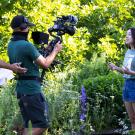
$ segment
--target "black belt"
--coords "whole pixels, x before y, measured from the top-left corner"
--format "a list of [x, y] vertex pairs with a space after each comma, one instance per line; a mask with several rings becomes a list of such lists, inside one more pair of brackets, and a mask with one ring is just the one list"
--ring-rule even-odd
[[34, 95], [23, 94], [17, 93], [17, 99], [19, 99], [25, 96], [32, 96]]
[[40, 93], [31, 94], [27, 94], [19, 93], [17, 91], [16, 95], [18, 100], [19, 99], [23, 97], [29, 97], [34, 96], [38, 94], [42, 94]]
[[41, 78], [36, 76], [19, 76], [14, 78], [17, 80], [35, 80], [41, 82]]

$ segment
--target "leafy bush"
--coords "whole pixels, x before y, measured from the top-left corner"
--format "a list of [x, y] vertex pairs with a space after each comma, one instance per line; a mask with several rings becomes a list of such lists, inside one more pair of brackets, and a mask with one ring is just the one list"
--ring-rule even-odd
[[[92, 126], [95, 131], [100, 131], [104, 129], [119, 128], [124, 128], [125, 126], [125, 121], [126, 121], [128, 126], [128, 124], [125, 109], [125, 108], [122, 101], [122, 93], [123, 81], [122, 75], [119, 74], [115, 72], [109, 72], [109, 71], [106, 64], [105, 63], [105, 59], [103, 58], [99, 58], [95, 60], [94, 61], [94, 65], [92, 60], [92, 62], [87, 62], [82, 65], [77, 69], [79, 69], [74, 78], [74, 80], [73, 84], [77, 84], [75, 88], [76, 90], [80, 91], [79, 87], [80, 88], [82, 84], [85, 86], [87, 92], [88, 100], [89, 112], [88, 114], [91, 120], [91, 122]], [[124, 121], [122, 125], [120, 121]]]
[[22, 121], [19, 110], [16, 97], [15, 98], [15, 93], [14, 88], [15, 90], [15, 84], [13, 84], [8, 86], [7, 86], [0, 89], [1, 90], [0, 93], [0, 107], [1, 105], [0, 110], [0, 134], [3, 135], [14, 135], [16, 134], [16, 130], [20, 130], [22, 127]]
[[[87, 61], [76, 68], [75, 69], [68, 67], [65, 70], [65, 72], [60, 72], [56, 71], [56, 72], [52, 74], [48, 74], [47, 79], [48, 81], [45, 82], [45, 89], [47, 93], [45, 93], [50, 95], [51, 92], [57, 97], [53, 99], [54, 102], [58, 98], [56, 93], [60, 93], [58, 95], [62, 92], [63, 94], [63, 91], [68, 92], [72, 94], [79, 92], [78, 94], [80, 93], [81, 87], [83, 84], [85, 86], [88, 98], [88, 113], [87, 115], [86, 126], [87, 124], [92, 127], [86, 130], [89, 132], [94, 130], [96, 131], [100, 131], [104, 129], [119, 128], [124, 129], [126, 128], [128, 124], [127, 120], [127, 113], [125, 112], [125, 108], [122, 101], [122, 91], [123, 81], [122, 75], [115, 72], [110, 72], [106, 63], [106, 61], [104, 57], [98, 58], [95, 56], [91, 62]], [[61, 98], [63, 103], [65, 103], [64, 99], [62, 94], [61, 93]], [[70, 98], [70, 94], [69, 95], [69, 100]]]

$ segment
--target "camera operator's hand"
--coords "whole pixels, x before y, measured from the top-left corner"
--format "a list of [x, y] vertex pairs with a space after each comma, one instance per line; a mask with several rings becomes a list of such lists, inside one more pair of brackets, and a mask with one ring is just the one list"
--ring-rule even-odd
[[55, 46], [53, 51], [57, 52], [58, 54], [62, 49], [62, 43], [61, 45], [60, 41], [58, 41]]
[[36, 63], [41, 66], [45, 68], [47, 68], [51, 65], [54, 60], [56, 56], [62, 49], [62, 44], [59, 42], [61, 41], [57, 42], [52, 52], [46, 57], [44, 57], [41, 55], [36, 59]]

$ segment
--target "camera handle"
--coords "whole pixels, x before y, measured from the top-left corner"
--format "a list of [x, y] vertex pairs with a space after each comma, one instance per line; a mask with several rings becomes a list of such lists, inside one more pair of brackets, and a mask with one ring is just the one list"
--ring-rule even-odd
[[[45, 57], [47, 57], [53, 50], [57, 42], [60, 41], [61, 44], [62, 42], [62, 36], [54, 36], [54, 35], [52, 36], [56, 38], [55, 39], [51, 41], [48, 47], [44, 56]], [[40, 81], [41, 79], [41, 85], [43, 83], [44, 77], [47, 70], [48, 69], [43, 69], [42, 71]]]

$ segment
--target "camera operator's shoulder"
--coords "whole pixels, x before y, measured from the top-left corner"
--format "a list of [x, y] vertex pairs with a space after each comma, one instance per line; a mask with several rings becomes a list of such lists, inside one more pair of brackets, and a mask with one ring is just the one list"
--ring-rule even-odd
[[37, 51], [37, 48], [34, 46], [35, 45], [30, 42], [26, 41], [25, 48], [26, 50], [33, 51]]
[[29, 47], [33, 47], [34, 46], [31, 42], [25, 41], [25, 46], [29, 48]]

